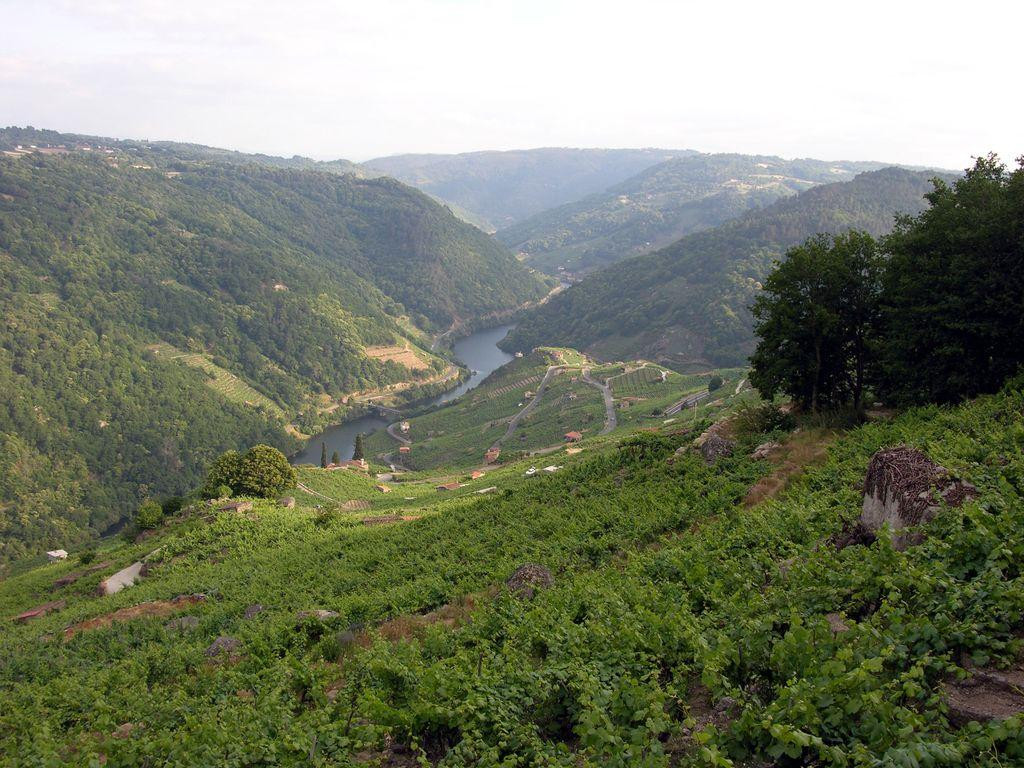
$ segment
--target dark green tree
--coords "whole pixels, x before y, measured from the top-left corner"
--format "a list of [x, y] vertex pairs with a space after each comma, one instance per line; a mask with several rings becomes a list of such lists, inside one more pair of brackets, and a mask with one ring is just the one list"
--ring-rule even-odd
[[713, 392], [719, 389], [723, 386], [723, 381], [722, 377], [718, 375], [714, 375], [709, 379], [708, 388], [708, 392]]
[[295, 486], [297, 479], [296, 472], [282, 452], [270, 446], [264, 445], [255, 445], [242, 457], [239, 468], [239, 487], [234, 490], [243, 494], [268, 498], [276, 496]]
[[353, 455], [353, 459], [358, 460], [364, 459], [363, 434], [358, 432], [355, 439]]
[[850, 404], [860, 409], [871, 360], [871, 339], [877, 326], [881, 273], [881, 263], [876, 242], [866, 233], [853, 231], [838, 236], [819, 235], [788, 251], [785, 258], [770, 275], [752, 308], [759, 343], [751, 359], [751, 381], [767, 399], [780, 392], [789, 395], [800, 407], [813, 411]]
[[321, 460], [320, 461], [321, 468], [325, 468], [328, 462], [327, 457], [326, 443], [322, 442]]
[[332, 455], [331, 462], [331, 463], [336, 465], [340, 463], [340, 457], [338, 451], [334, 451]]
[[1024, 158], [1017, 159], [1019, 167], [1010, 173], [994, 154], [978, 159], [973, 167], [951, 186], [937, 180], [927, 198], [932, 206], [917, 217], [901, 217], [884, 245], [890, 256], [885, 276], [882, 305], [885, 345], [881, 348], [880, 393], [897, 403], [950, 402], [995, 390], [1024, 363]]

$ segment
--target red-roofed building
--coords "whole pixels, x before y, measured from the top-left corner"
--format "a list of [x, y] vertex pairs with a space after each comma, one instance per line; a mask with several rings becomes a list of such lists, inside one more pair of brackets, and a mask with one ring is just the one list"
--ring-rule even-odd
[[564, 436], [565, 441], [573, 443], [581, 441], [583, 436], [580, 432], [576, 431], [569, 431]]

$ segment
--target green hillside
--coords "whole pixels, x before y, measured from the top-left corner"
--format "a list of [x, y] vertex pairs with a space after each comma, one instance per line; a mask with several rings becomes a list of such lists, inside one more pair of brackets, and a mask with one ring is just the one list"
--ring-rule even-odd
[[454, 206], [456, 211], [484, 229], [501, 229], [547, 209], [596, 193], [668, 158], [691, 154], [690, 150], [541, 148], [528, 150], [487, 151], [448, 155], [398, 155], [373, 159], [362, 164], [362, 169], [388, 174]]
[[728, 154], [696, 154], [665, 161], [599, 193], [535, 215], [497, 233], [497, 238], [514, 250], [528, 254], [525, 262], [551, 274], [588, 272], [632, 256], [662, 248], [688, 234], [712, 228], [743, 214], [822, 183], [848, 181], [861, 172], [880, 169], [883, 164], [800, 160], [788, 161], [778, 157]]
[[526, 351], [538, 345], [553, 344], [576, 347], [603, 359], [644, 356], [680, 366], [741, 365], [754, 346], [749, 307], [771, 265], [791, 246], [818, 232], [837, 232], [856, 227], [878, 235], [891, 230], [896, 212], [917, 213], [926, 206], [923, 195], [931, 189], [930, 173], [890, 168], [858, 175], [852, 181], [818, 186], [781, 200], [714, 229], [687, 236], [665, 249], [621, 262], [592, 275], [528, 313], [502, 343], [505, 349]]
[[[251, 512], [188, 510], [143, 541], [106, 543], [92, 561], [29, 566], [0, 582], [0, 692], [0, 759], [4, 764], [207, 765], [231, 764], [652, 766], [687, 765], [967, 765], [989, 768], [1016, 764], [1024, 755], [1021, 718], [965, 727], [947, 710], [948, 682], [969, 667], [1013, 664], [1019, 647], [1024, 511], [1024, 393], [1017, 386], [954, 409], [924, 408], [835, 437], [817, 430], [741, 435], [735, 454], [710, 467], [689, 445], [695, 432], [639, 435], [566, 459], [562, 472], [523, 479], [520, 465], [503, 469], [499, 494], [421, 495], [391, 524], [366, 525], [358, 513], [258, 502]], [[979, 499], [939, 513], [922, 544], [897, 552], [886, 539], [840, 550], [826, 542], [860, 513], [860, 483], [874, 451], [903, 442], [914, 446], [977, 487]], [[532, 599], [516, 599], [502, 584], [523, 563], [538, 563], [554, 576]], [[140, 583], [109, 598], [95, 595], [97, 580], [140, 558], [149, 565]], [[788, 472], [789, 489], [754, 506], [743, 503], [751, 486]], [[770, 436], [783, 443], [782, 455], [754, 461], [750, 449]], [[20, 612], [52, 601], [43, 617], [11, 622]], [[793, 476], [793, 460], [807, 465], [804, 477]]]
[[[287, 449], [297, 445], [284, 431], [288, 420], [307, 432], [345, 414], [329, 404], [347, 394], [401, 382], [426, 383], [441, 374], [447, 363], [434, 357], [414, 370], [366, 348], [430, 344], [429, 334], [543, 297], [547, 288], [495, 242], [422, 194], [390, 179], [364, 179], [342, 174], [199, 161], [189, 154], [156, 157], [150, 150], [116, 147], [109, 153], [85, 150], [0, 157], [0, 290], [6, 319], [0, 330], [0, 373], [6, 398], [0, 417], [0, 437], [8, 448], [0, 464], [0, 559], [78, 541], [113, 524], [144, 495], [181, 493], [194, 486], [210, 457], [227, 448], [264, 441]], [[159, 354], [169, 345], [182, 356]]]

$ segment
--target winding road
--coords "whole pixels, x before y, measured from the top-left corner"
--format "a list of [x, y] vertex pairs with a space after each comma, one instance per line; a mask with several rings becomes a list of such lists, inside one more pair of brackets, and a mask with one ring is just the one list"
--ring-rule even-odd
[[498, 439], [491, 447], [493, 449], [500, 448], [503, 443], [514, 433], [520, 422], [534, 410], [539, 403], [552, 378], [560, 370], [568, 369], [568, 366], [557, 365], [548, 367], [535, 395], [531, 401], [521, 410], [513, 416], [509, 423], [505, 434]]
[[597, 388], [602, 392], [605, 409], [605, 427], [597, 434], [602, 435], [609, 433], [617, 427], [617, 417], [614, 406], [614, 400], [609, 383], [602, 383], [592, 378], [588, 367], [583, 367], [582, 372], [582, 377], [585, 382]]

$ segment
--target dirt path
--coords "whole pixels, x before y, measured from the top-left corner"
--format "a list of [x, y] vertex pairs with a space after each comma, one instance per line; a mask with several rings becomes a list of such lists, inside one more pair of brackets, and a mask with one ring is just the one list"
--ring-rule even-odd
[[602, 435], [609, 433], [617, 427], [617, 417], [614, 406], [614, 401], [609, 383], [603, 384], [590, 376], [590, 369], [585, 366], [582, 370], [582, 377], [585, 382], [599, 389], [602, 393], [605, 409], [605, 427], [597, 434]]
[[710, 392], [706, 390], [688, 395], [665, 410], [665, 415], [670, 416], [677, 414], [684, 409], [695, 405], [710, 396]]
[[513, 416], [509, 423], [505, 434], [496, 441], [491, 447], [492, 449], [499, 448], [514, 433], [520, 422], [532, 412], [539, 403], [550, 382], [551, 378], [560, 370], [566, 370], [569, 366], [556, 365], [558, 366], [549, 366], [544, 376], [533, 399], [521, 410]]
[[342, 503], [338, 500], [320, 493], [310, 488], [302, 483], [297, 483], [295, 487], [307, 494], [321, 498], [334, 503]]
[[411, 445], [412, 441], [399, 433], [398, 429], [400, 422], [395, 422], [387, 426], [386, 431], [389, 436], [398, 442], [404, 445]]

